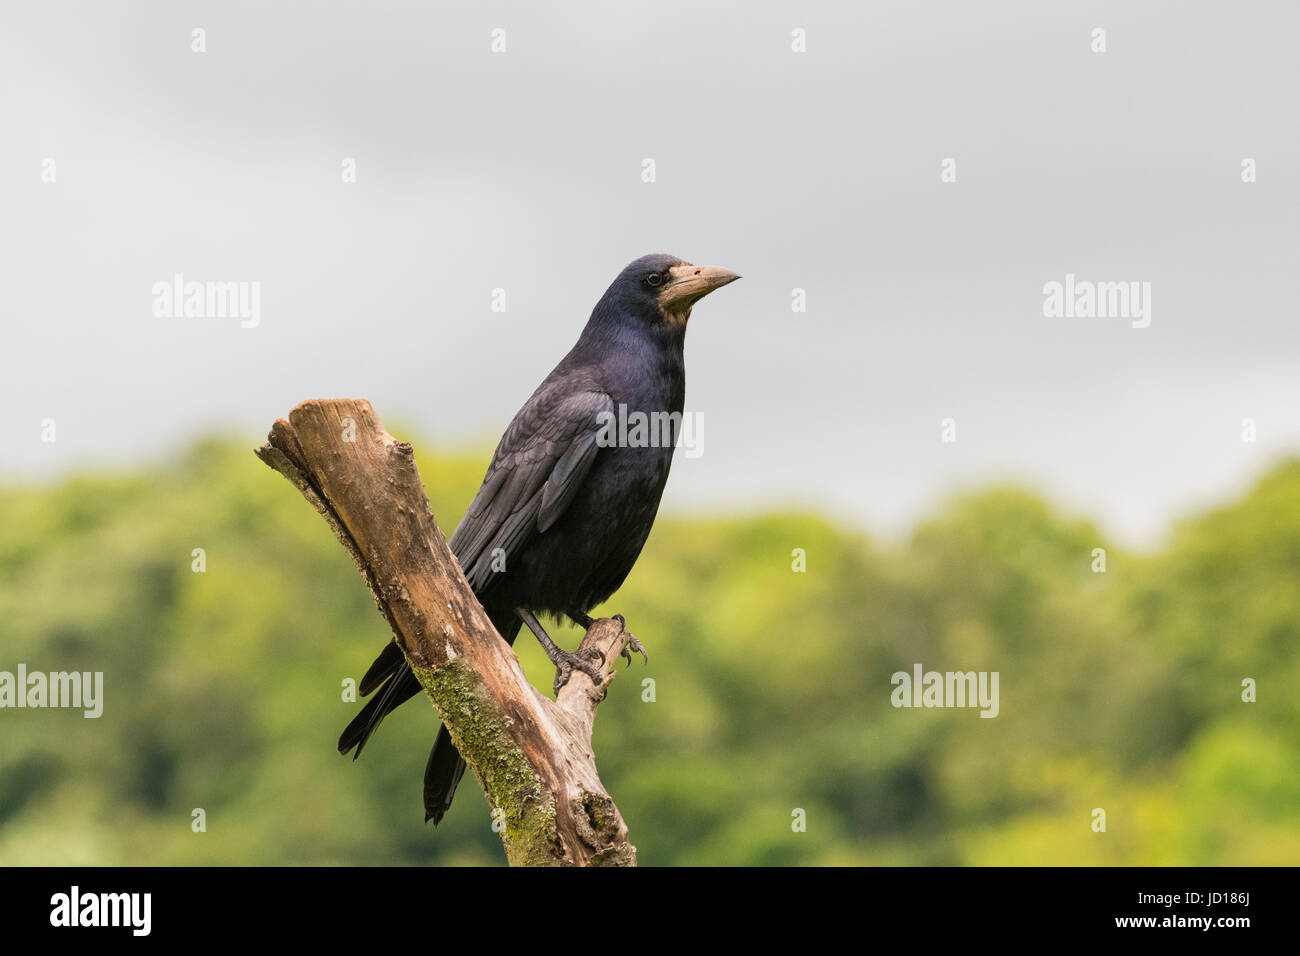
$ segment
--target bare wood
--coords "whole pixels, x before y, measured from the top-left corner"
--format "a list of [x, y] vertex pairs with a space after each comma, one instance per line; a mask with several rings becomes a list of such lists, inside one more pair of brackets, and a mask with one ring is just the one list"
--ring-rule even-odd
[[629, 635], [620, 620], [600, 619], [586, 632], [581, 647], [599, 649], [605, 656], [600, 685], [576, 668], [554, 702], [545, 697], [526, 679], [516, 655], [497, 633], [468, 584], [431, 511], [409, 444], [389, 436], [366, 400], [334, 399], [303, 402], [272, 426], [267, 443], [255, 454], [291, 481], [324, 518], [352, 556], [404, 654], [494, 809], [504, 810], [503, 843], [511, 865], [635, 865], [635, 848], [628, 841], [626, 824], [599, 779], [590, 741], [596, 708], [605, 695]]

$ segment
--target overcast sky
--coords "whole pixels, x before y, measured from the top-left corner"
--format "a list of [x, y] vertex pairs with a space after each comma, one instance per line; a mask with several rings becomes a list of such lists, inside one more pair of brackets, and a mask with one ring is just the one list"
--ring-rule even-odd
[[[1300, 451], [1300, 227], [1300, 64], [1295, 3], [495, 3], [222, 3], [8, 3], [0, 17], [0, 428], [0, 479], [48, 477], [82, 467], [158, 461], [168, 447], [212, 428], [261, 440], [269, 423], [305, 397], [366, 396], [384, 418], [440, 443], [492, 442], [536, 384], [573, 343], [597, 298], [627, 260], [659, 250], [745, 275], [695, 308], [687, 340], [687, 406], [705, 419], [703, 455], [678, 459], [664, 502], [673, 511], [806, 504], [885, 533], [901, 533], [953, 489], [1012, 477], [1136, 544], [1157, 540], [1172, 518], [1241, 490], [1282, 454]], [[180, 273], [188, 280], [259, 282], [261, 320], [155, 316], [153, 286]], [[1149, 326], [1126, 317], [1046, 317], [1043, 287], [1072, 273], [1078, 280], [1150, 282]], [[42, 420], [56, 420], [57, 442], [41, 442]], [[506, 311], [492, 312], [492, 289], [506, 289]], [[794, 288], [806, 289], [807, 312], [792, 311]], [[940, 441], [945, 417], [956, 421], [956, 442]], [[1257, 442], [1241, 441], [1245, 418], [1255, 419]], [[205, 30], [206, 53], [192, 52], [194, 28]], [[1257, 182], [1243, 183], [1243, 159], [1254, 159]], [[793, 30], [806, 30], [806, 52], [793, 51]], [[343, 182], [344, 159], [355, 159], [356, 182]]]

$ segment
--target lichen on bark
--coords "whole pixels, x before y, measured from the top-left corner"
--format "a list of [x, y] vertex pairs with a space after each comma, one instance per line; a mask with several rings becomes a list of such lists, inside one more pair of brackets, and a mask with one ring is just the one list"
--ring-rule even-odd
[[437, 668], [413, 667], [413, 672], [443, 717], [454, 742], [462, 753], [491, 754], [491, 758], [480, 763], [481, 781], [490, 806], [503, 811], [503, 844], [511, 866], [547, 865], [553, 863], [553, 848], [558, 842], [554, 801], [543, 785], [539, 775], [509, 732], [509, 720], [492, 706], [491, 696], [478, 672], [457, 658]]

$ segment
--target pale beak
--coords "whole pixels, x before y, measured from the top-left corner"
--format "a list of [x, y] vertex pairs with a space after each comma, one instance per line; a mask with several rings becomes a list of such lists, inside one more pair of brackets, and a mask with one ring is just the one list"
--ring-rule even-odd
[[661, 290], [659, 294], [660, 303], [667, 309], [676, 310], [690, 306], [709, 293], [740, 278], [737, 273], [721, 267], [683, 264], [669, 268], [669, 281]]

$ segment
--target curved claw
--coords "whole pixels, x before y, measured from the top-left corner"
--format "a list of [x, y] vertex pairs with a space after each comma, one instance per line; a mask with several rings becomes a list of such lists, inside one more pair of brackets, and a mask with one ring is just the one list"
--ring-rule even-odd
[[572, 671], [572, 666], [566, 661], [561, 661], [556, 664], [556, 674], [553, 684], [553, 693], [558, 694], [560, 690], [568, 681]]
[[[629, 667], [631, 664], [633, 651], [640, 653], [643, 657], [644, 662], [648, 665], [648, 655], [644, 647], [638, 639], [629, 630], [628, 634], [629, 640], [622, 650], [620, 656], [626, 659]], [[617, 620], [626, 631], [626, 619], [620, 614], [615, 614], [612, 619]]]
[[625, 645], [624, 652], [627, 655], [630, 666], [631, 658], [629, 650], [637, 652], [642, 655], [644, 663], [648, 664], [648, 654], [639, 640], [633, 635], [629, 634], [629, 643]]

